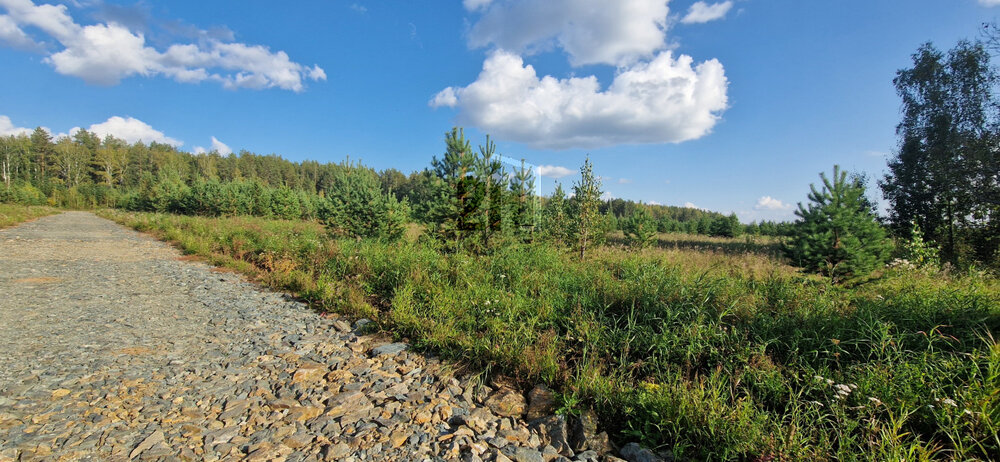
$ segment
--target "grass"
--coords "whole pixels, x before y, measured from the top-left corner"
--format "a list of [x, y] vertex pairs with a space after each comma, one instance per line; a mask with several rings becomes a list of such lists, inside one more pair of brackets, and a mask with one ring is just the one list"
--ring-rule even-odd
[[819, 278], [802, 275], [765, 251], [736, 251], [670, 246], [635, 252], [615, 247], [599, 248], [587, 262], [576, 261], [566, 252], [537, 244], [503, 248], [488, 256], [444, 255], [408, 239], [394, 244], [352, 240], [330, 240], [318, 224], [245, 218], [203, 218], [105, 212], [107, 217], [178, 243], [185, 251], [250, 274], [273, 287], [298, 293], [320, 309], [374, 318], [385, 331], [480, 370], [499, 371], [524, 385], [545, 381], [559, 389], [564, 412], [593, 406], [619, 442], [636, 441], [696, 460], [988, 460], [1000, 453], [1000, 347], [994, 337], [1000, 322], [1000, 282], [982, 274], [951, 275], [890, 268], [878, 278], [851, 288], [834, 286]]
[[59, 212], [58, 210], [50, 207], [38, 206], [26, 206], [0, 203], [0, 229], [12, 226], [44, 216], [51, 215]]

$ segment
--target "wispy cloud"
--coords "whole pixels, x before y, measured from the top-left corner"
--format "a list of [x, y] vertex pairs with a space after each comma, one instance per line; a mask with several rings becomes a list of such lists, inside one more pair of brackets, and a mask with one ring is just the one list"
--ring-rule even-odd
[[721, 19], [730, 11], [734, 3], [730, 0], [712, 4], [702, 1], [698, 1], [691, 5], [686, 15], [681, 20], [681, 22], [687, 24], [704, 23], [716, 20]]

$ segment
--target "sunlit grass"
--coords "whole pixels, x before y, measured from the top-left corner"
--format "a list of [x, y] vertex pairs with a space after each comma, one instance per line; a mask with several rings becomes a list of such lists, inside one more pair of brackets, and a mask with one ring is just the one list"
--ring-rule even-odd
[[18, 224], [41, 217], [58, 213], [58, 210], [50, 207], [38, 206], [27, 206], [11, 204], [4, 204], [0, 203], [0, 229]]
[[391, 333], [479, 370], [499, 371], [526, 385], [545, 381], [559, 389], [566, 411], [592, 405], [621, 442], [636, 440], [694, 459], [797, 460], [845, 460], [988, 459], [1000, 453], [1000, 349], [994, 339], [1000, 323], [1000, 283], [982, 274], [953, 275], [896, 269], [852, 288], [831, 285], [821, 278], [803, 275], [767, 251], [734, 251], [740, 240], [708, 241], [706, 246], [666, 246], [637, 252], [614, 246], [598, 249], [587, 262], [576, 261], [568, 252], [541, 245], [511, 246], [487, 256], [443, 255], [411, 239], [392, 244], [352, 240], [329, 240], [319, 224], [244, 218], [213, 219], [109, 212], [110, 217], [177, 242], [187, 251], [250, 274], [275, 287], [296, 292], [322, 309], [370, 317]]

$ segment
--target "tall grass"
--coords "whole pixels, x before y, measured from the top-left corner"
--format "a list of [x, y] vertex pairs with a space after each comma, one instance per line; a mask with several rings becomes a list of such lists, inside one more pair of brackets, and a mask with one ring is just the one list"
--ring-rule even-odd
[[417, 242], [384, 243], [327, 239], [318, 224], [242, 218], [216, 219], [108, 212], [113, 219], [178, 242], [186, 250], [252, 274], [275, 287], [295, 291], [322, 309], [372, 317], [389, 332], [476, 368], [498, 370], [523, 383], [547, 382], [559, 388], [566, 412], [592, 405], [620, 441], [636, 440], [694, 459], [809, 460], [991, 459], [1000, 453], [1000, 348], [994, 338], [1000, 323], [1000, 283], [983, 275], [950, 276], [892, 269], [878, 279], [853, 288], [833, 286], [821, 279], [805, 276], [765, 254], [671, 248], [634, 252], [608, 247], [595, 252], [592, 259], [581, 263], [560, 250], [536, 244], [503, 248], [488, 256], [443, 255]]
[[6, 204], [0, 203], [0, 229], [15, 225], [27, 221], [41, 217], [57, 213], [59, 211], [50, 207], [38, 206], [29, 206], [10, 204]]

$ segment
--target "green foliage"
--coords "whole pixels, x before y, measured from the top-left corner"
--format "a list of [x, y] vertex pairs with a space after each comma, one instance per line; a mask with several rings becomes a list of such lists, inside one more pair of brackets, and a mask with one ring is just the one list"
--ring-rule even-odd
[[1000, 284], [981, 275], [949, 276], [892, 269], [882, 278], [849, 289], [798, 272], [766, 257], [686, 250], [620, 251], [606, 248], [592, 249], [586, 262], [540, 243], [504, 246], [489, 254], [441, 253], [421, 243], [346, 239], [327, 242], [320, 228], [309, 223], [240, 218], [217, 219], [155, 215], [114, 214], [114, 218], [181, 243], [189, 251], [251, 273], [276, 288], [295, 291], [319, 308], [370, 317], [399, 337], [407, 337], [418, 347], [476, 368], [502, 371], [525, 385], [546, 381], [564, 392], [567, 405], [593, 406], [617, 442], [638, 440], [655, 447], [665, 447], [683, 460], [988, 460], [1000, 451], [997, 435], [1000, 407], [1000, 347], [992, 336], [1000, 326]]
[[992, 262], [1000, 246], [1000, 239], [996, 239], [1000, 223], [1000, 160], [995, 151], [1000, 115], [996, 109], [1000, 103], [995, 93], [998, 75], [983, 44], [963, 41], [945, 55], [929, 43], [922, 45], [912, 57], [913, 68], [898, 70], [894, 83], [902, 100], [903, 118], [897, 127], [900, 148], [889, 162], [889, 172], [879, 184], [889, 204], [889, 220], [899, 236], [907, 235], [913, 222], [917, 223], [931, 241], [939, 244], [943, 259], [954, 264]]
[[432, 163], [437, 179], [437, 195], [428, 216], [434, 225], [433, 234], [446, 248], [453, 251], [478, 243], [473, 238], [481, 236], [483, 217], [481, 209], [484, 196], [484, 187], [475, 175], [478, 159], [469, 142], [464, 136], [464, 131], [454, 127], [451, 132], [446, 133], [446, 151], [443, 158], [434, 157]]
[[403, 234], [408, 217], [408, 209], [405, 202], [399, 202], [394, 195], [383, 191], [375, 173], [367, 169], [359, 167], [347, 168], [345, 173], [337, 177], [329, 192], [332, 206], [332, 213], [327, 222], [328, 226], [336, 232], [348, 236], [394, 241], [399, 239]]
[[931, 244], [924, 240], [924, 235], [918, 224], [914, 220], [910, 234], [910, 238], [903, 243], [903, 249], [902, 257], [917, 268], [935, 268], [940, 266], [939, 249]]
[[606, 230], [605, 224], [598, 210], [602, 193], [601, 182], [594, 175], [592, 165], [588, 157], [581, 169], [581, 178], [579, 182], [574, 182], [574, 195], [572, 203], [572, 213], [574, 220], [572, 231], [575, 248], [581, 261], [585, 259], [587, 249], [597, 241], [602, 240]]
[[794, 264], [812, 272], [818, 272], [829, 277], [835, 281], [866, 276], [885, 262], [889, 255], [891, 247], [883, 229], [872, 214], [864, 198], [865, 190], [863, 184], [855, 179], [848, 180], [848, 174], [835, 165], [831, 179], [821, 172], [822, 188], [818, 189], [810, 184], [811, 191], [808, 197], [811, 201], [806, 208], [800, 203], [796, 215], [800, 218], [795, 224], [795, 229], [787, 248], [788, 256]]
[[621, 227], [630, 245], [640, 248], [646, 247], [653, 243], [656, 238], [657, 229], [657, 225], [648, 210], [642, 204], [638, 204], [630, 215], [621, 222]]
[[718, 217], [710, 224], [709, 235], [717, 237], [737, 237], [743, 233], [743, 226], [739, 221], [739, 220], [735, 213], [725, 217]]
[[565, 192], [560, 183], [556, 183], [556, 186], [552, 194], [543, 207], [542, 218], [542, 235], [548, 240], [559, 246], [568, 246], [570, 243], [570, 237], [571, 219]]
[[490, 248], [493, 243], [492, 239], [497, 235], [503, 232], [505, 193], [509, 184], [505, 172], [496, 154], [496, 147], [487, 134], [485, 146], [479, 146], [479, 154], [476, 167], [476, 176], [483, 189], [483, 197], [480, 209], [480, 226], [482, 234], [482, 249]]
[[535, 180], [532, 170], [524, 166], [524, 161], [522, 158], [521, 167], [515, 171], [510, 181], [510, 197], [508, 207], [509, 226], [515, 239], [530, 240], [534, 234], [537, 218], [536, 213], [538, 209], [538, 199], [534, 194]]

